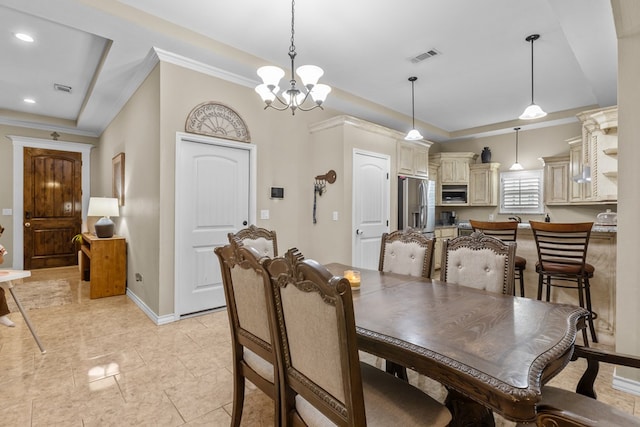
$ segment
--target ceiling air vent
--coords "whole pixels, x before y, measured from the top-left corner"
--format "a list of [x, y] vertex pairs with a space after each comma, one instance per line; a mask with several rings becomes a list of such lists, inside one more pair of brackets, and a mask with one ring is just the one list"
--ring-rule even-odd
[[435, 49], [431, 49], [414, 57], [410, 59], [412, 63], [418, 63], [425, 60], [426, 59], [439, 55], [441, 55], [441, 53]]
[[71, 93], [72, 89], [72, 87], [60, 84], [54, 83], [54, 89], [57, 91], [59, 91], [67, 93]]

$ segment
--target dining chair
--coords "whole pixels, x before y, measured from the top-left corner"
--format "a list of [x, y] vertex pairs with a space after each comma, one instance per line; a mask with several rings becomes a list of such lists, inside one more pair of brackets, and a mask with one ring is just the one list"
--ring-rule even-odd
[[[514, 221], [487, 221], [469, 220], [470, 224], [474, 231], [482, 231], [485, 235], [495, 237], [506, 242], [516, 242], [518, 227], [518, 222]], [[524, 277], [524, 271], [526, 268], [526, 259], [515, 254], [515, 265], [514, 280], [519, 280], [520, 292], [520, 296], [525, 298]], [[515, 295], [515, 284], [513, 290], [513, 295]]]
[[588, 366], [579, 381], [575, 392], [547, 385], [541, 389], [541, 400], [537, 405], [537, 425], [545, 426], [640, 426], [640, 418], [596, 400], [597, 396], [594, 390], [594, 382], [596, 381], [600, 362], [620, 366], [640, 368], [640, 357], [612, 352], [591, 347], [575, 346], [572, 360], [585, 359]]
[[[420, 232], [413, 230], [399, 231], [388, 233], [383, 233], [381, 239], [381, 244], [378, 271], [430, 278], [432, 274], [435, 239], [430, 239]], [[408, 382], [408, 376], [406, 368], [396, 363], [387, 360], [385, 363], [385, 371], [402, 379]]]
[[323, 266], [313, 260], [303, 258], [290, 249], [284, 257], [265, 261], [273, 286], [278, 329], [278, 344], [276, 350], [282, 387], [282, 413], [284, 426], [337, 426], [447, 425], [452, 417], [446, 407], [411, 385], [359, 360], [351, 286], [345, 277], [334, 276]]
[[259, 261], [260, 255], [253, 247], [240, 245], [233, 239], [228, 246], [214, 248], [220, 264], [231, 333], [233, 357], [233, 396], [232, 425], [236, 427], [240, 425], [243, 411], [246, 381], [247, 379], [274, 401], [274, 426], [279, 426], [281, 422], [280, 382], [278, 380], [278, 372], [273, 333], [275, 318], [272, 302], [272, 289], [268, 273]]
[[485, 235], [481, 232], [476, 231], [470, 235], [457, 237], [443, 241], [443, 250], [441, 268], [441, 280], [447, 282], [508, 295], [512, 295], [514, 284], [514, 274], [516, 242], [504, 242], [497, 238]]
[[382, 271], [421, 277], [430, 278], [432, 270], [435, 240], [427, 238], [424, 234], [414, 230], [399, 231], [388, 233], [383, 233], [381, 239], [381, 246], [378, 270]]
[[[586, 262], [587, 252], [593, 222], [577, 223], [553, 223], [530, 221], [531, 228], [536, 243], [538, 258], [536, 265], [536, 271], [538, 275], [538, 286], [537, 299], [541, 301], [543, 288], [546, 284], [546, 301], [550, 301], [551, 287], [570, 289], [576, 289], [578, 293], [578, 302], [580, 306], [587, 309], [590, 313], [587, 319], [593, 342], [598, 343], [594, 322], [598, 315], [592, 309], [590, 286], [589, 279], [593, 277], [595, 269], [592, 265]], [[586, 328], [583, 328], [583, 336], [584, 344], [588, 346], [588, 338]]]
[[252, 224], [248, 227], [240, 230], [235, 233], [229, 233], [228, 236], [229, 241], [235, 239], [243, 244], [243, 245], [252, 247], [259, 252], [261, 256], [267, 256], [271, 258], [278, 256], [276, 232], [275, 231], [257, 227]]

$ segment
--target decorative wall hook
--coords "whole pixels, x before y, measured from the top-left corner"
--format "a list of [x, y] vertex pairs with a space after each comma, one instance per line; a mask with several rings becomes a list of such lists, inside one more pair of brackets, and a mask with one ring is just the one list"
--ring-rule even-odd
[[317, 223], [316, 214], [316, 196], [318, 195], [322, 196], [322, 195], [326, 190], [326, 183], [332, 184], [336, 181], [337, 175], [334, 170], [330, 170], [325, 174], [316, 176], [314, 184], [314, 193], [313, 216], [313, 223], [315, 224]]

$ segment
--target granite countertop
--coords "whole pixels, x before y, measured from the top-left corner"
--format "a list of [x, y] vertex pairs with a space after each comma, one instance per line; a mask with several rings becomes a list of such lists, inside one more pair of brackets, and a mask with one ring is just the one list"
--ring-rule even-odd
[[[603, 225], [598, 225], [594, 223], [592, 230], [592, 232], [611, 233], [617, 233], [617, 226]], [[459, 229], [464, 229], [468, 230], [472, 229], [470, 223], [466, 221], [461, 221], [456, 224]], [[518, 229], [523, 229], [530, 230], [530, 224], [527, 222], [523, 222], [518, 224]]]

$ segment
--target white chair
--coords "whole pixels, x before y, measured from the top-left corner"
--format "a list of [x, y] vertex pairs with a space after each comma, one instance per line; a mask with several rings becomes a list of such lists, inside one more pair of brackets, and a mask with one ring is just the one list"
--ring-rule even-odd
[[263, 228], [259, 228], [252, 224], [248, 227], [239, 231], [234, 234], [229, 232], [228, 237], [229, 241], [234, 239], [246, 246], [249, 246], [253, 248], [262, 256], [273, 258], [278, 256], [276, 232], [272, 230], [268, 230]]
[[458, 237], [444, 241], [441, 268], [441, 281], [508, 295], [513, 294], [516, 242], [504, 242], [499, 239], [485, 235], [481, 232], [474, 232], [470, 235]]

